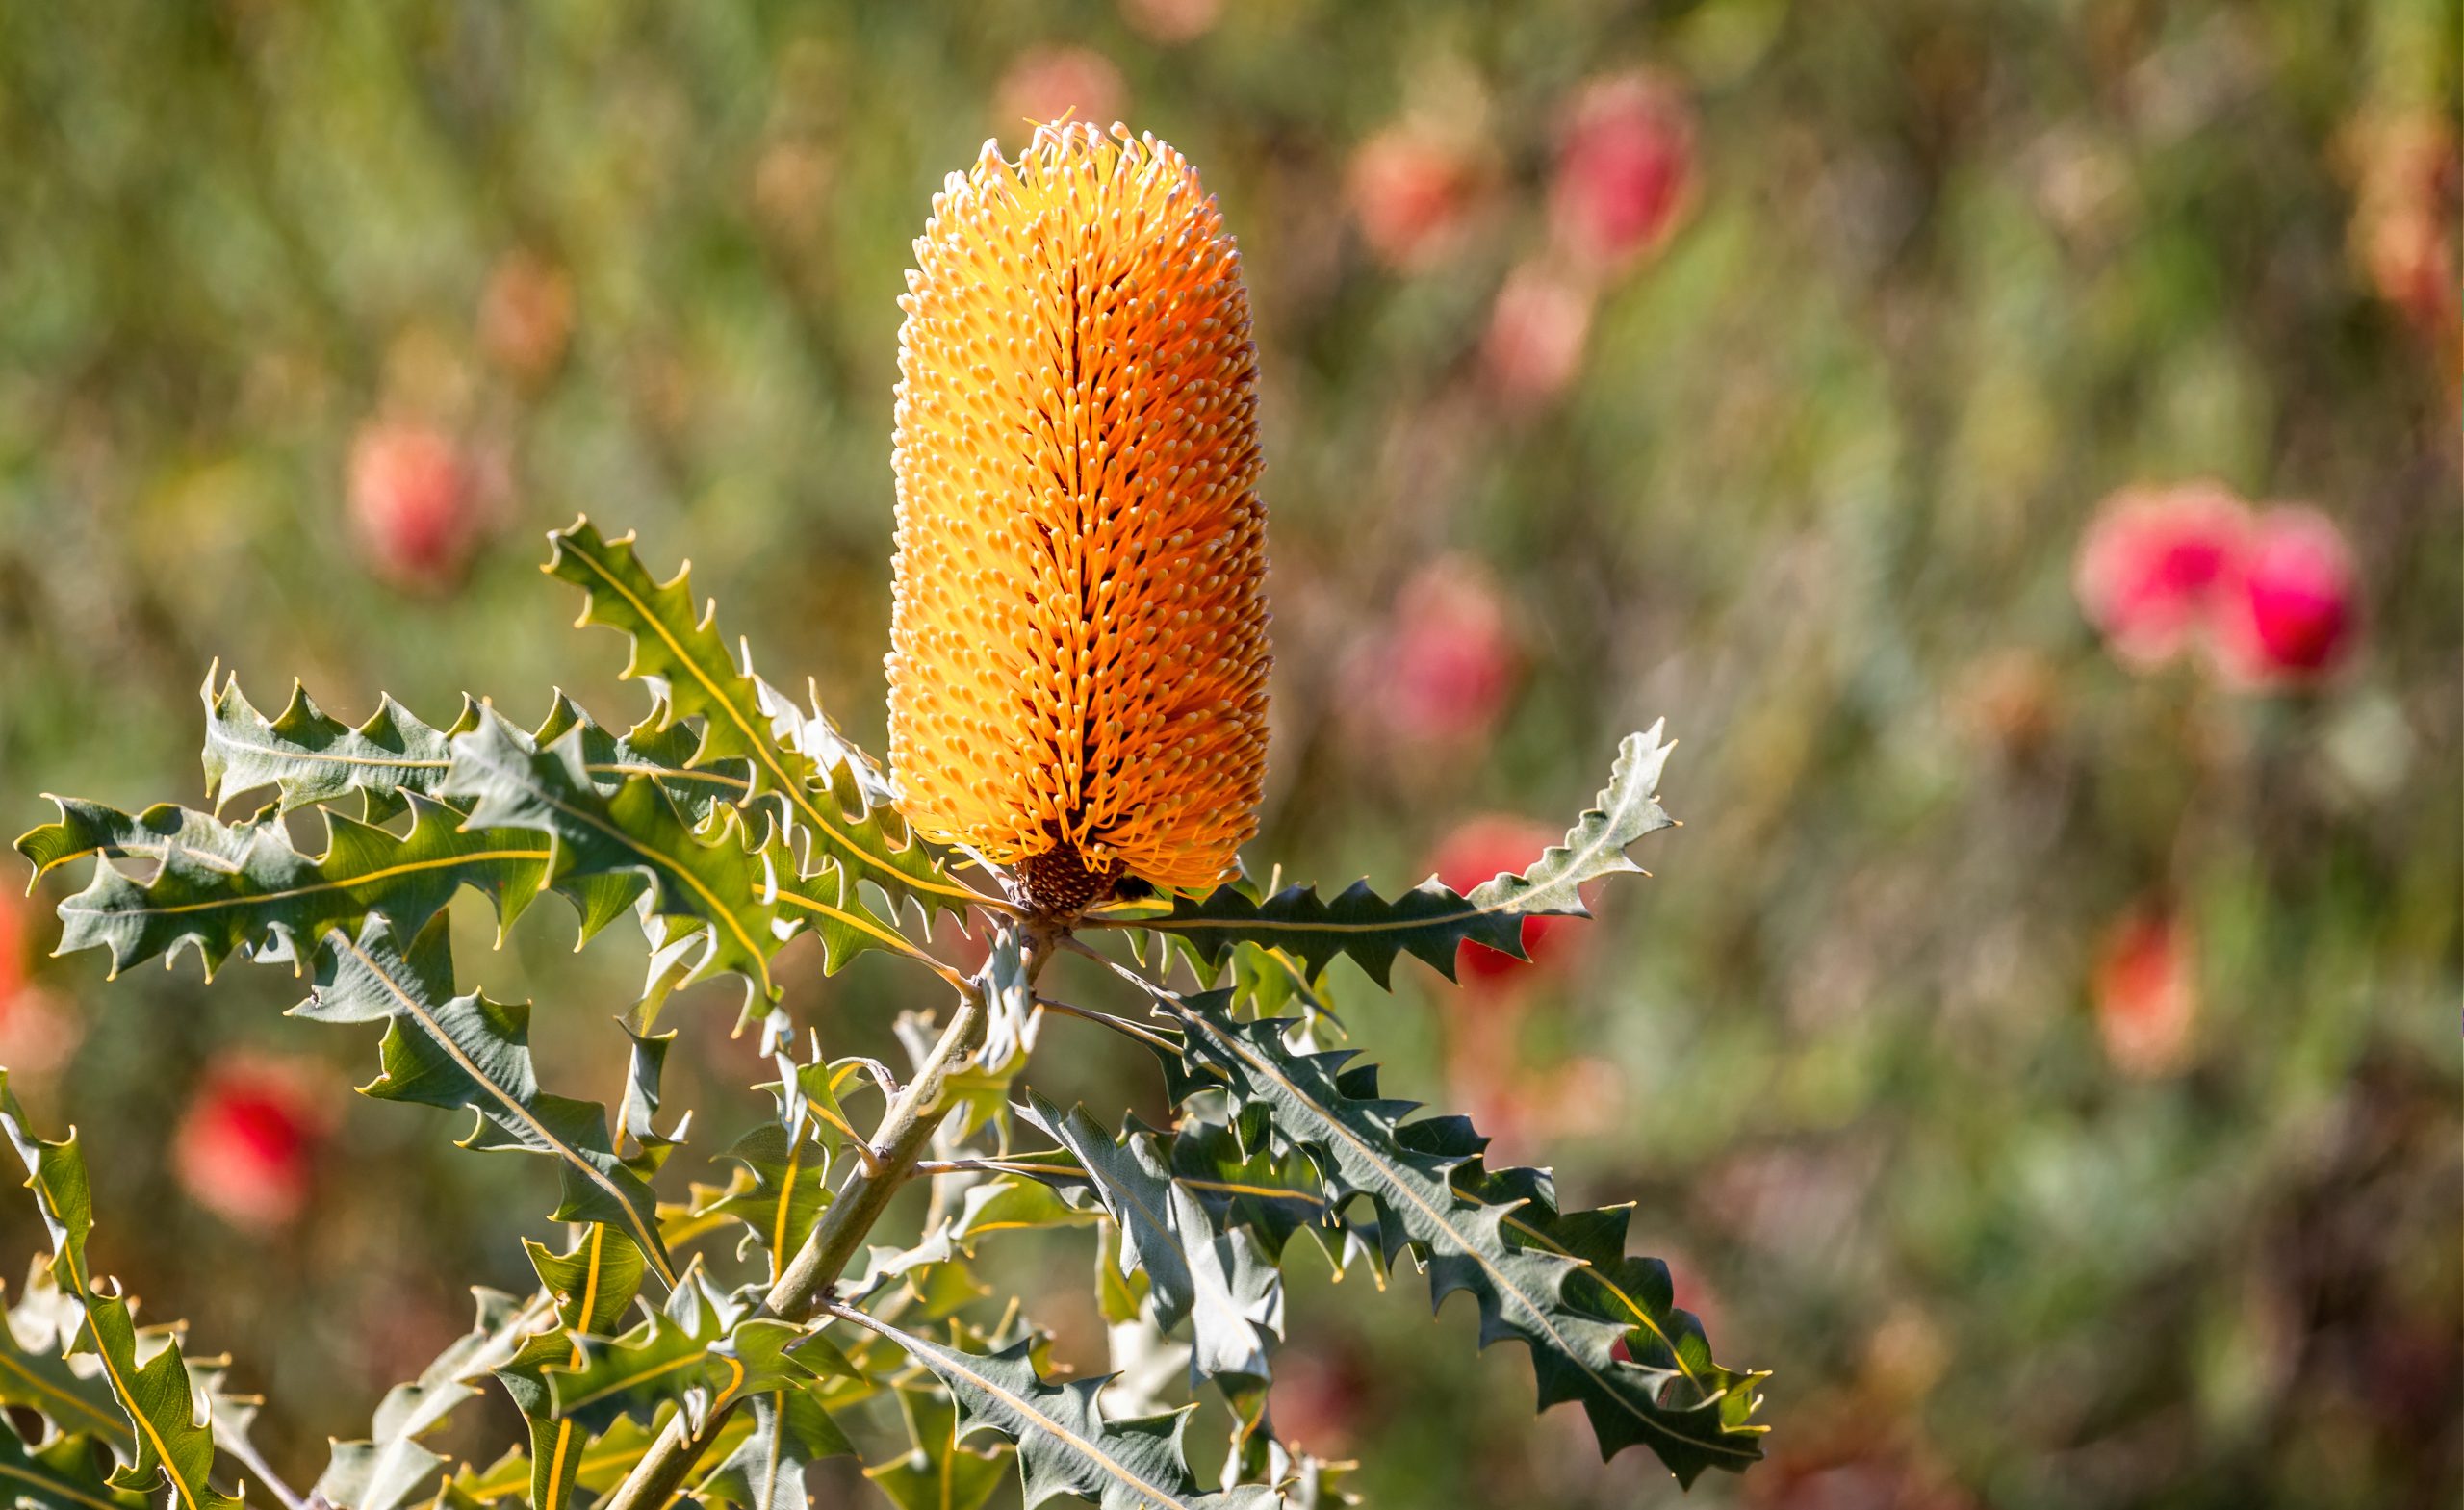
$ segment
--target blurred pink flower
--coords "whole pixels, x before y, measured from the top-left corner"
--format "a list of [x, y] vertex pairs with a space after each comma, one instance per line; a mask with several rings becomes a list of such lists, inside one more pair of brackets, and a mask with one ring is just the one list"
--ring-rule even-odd
[[1424, 270], [1460, 245], [1478, 179], [1477, 165], [1458, 146], [1422, 123], [1402, 122], [1386, 127], [1361, 144], [1354, 154], [1347, 180], [1351, 213], [1370, 250], [1388, 267], [1404, 271]]
[[2348, 658], [2356, 637], [2359, 618], [2357, 572], [2349, 550], [2337, 525], [2314, 509], [2280, 506], [2261, 516], [2240, 558], [2238, 571], [2219, 596], [2215, 609], [2217, 656], [2228, 678], [2246, 686], [2271, 687], [2309, 682], [2331, 673]]
[[1664, 243], [1689, 198], [1695, 169], [1694, 128], [1691, 107], [1670, 83], [1648, 75], [1628, 74], [1593, 82], [1577, 94], [1561, 141], [1550, 200], [1551, 225], [1561, 247], [1588, 266], [1611, 269], [1628, 264]]
[[1527, 263], [1509, 273], [1493, 305], [1482, 355], [1491, 382], [1502, 397], [1524, 405], [1553, 399], [1579, 371], [1591, 320], [1593, 294], [1587, 285], [1538, 263]]
[[[1564, 833], [1514, 815], [1487, 815], [1467, 820], [1449, 833], [1436, 850], [1429, 865], [1440, 881], [1456, 891], [1466, 893], [1503, 872], [1523, 873], [1551, 847], [1563, 841]], [[1525, 921], [1521, 940], [1529, 960], [1520, 960], [1500, 950], [1467, 941], [1458, 947], [1458, 977], [1478, 994], [1491, 996], [1533, 968], [1555, 966], [1566, 958], [1566, 939], [1558, 934], [1574, 918], [1537, 917]]]
[[454, 440], [438, 429], [418, 423], [380, 420], [362, 428], [351, 449], [349, 500], [352, 522], [366, 554], [377, 574], [399, 586], [441, 591], [457, 582], [479, 537], [478, 491], [472, 462]]
[[1223, 0], [1121, 0], [1121, 14], [1131, 29], [1150, 41], [1168, 44], [1192, 40], [1211, 30], [1219, 18]]
[[1127, 106], [1127, 87], [1117, 67], [1100, 53], [1081, 46], [1049, 46], [1027, 49], [1014, 61], [995, 88], [995, 109], [1002, 131], [1012, 131], [1025, 122], [1041, 123], [1066, 117], [1074, 121], [1107, 127], [1121, 117]]
[[573, 304], [571, 282], [559, 268], [527, 251], [516, 250], [502, 256], [491, 272], [481, 298], [478, 325], [480, 343], [491, 358], [524, 383], [537, 383], [550, 375], [562, 361], [571, 330]]
[[1515, 686], [1518, 659], [1504, 606], [1485, 571], [1468, 558], [1449, 555], [1424, 567], [1402, 587], [1390, 619], [1348, 667], [1349, 705], [1381, 734], [1409, 744], [1472, 745], [1485, 743]]
[[173, 1165], [183, 1187], [193, 1199], [235, 1226], [262, 1231], [287, 1225], [300, 1215], [310, 1191], [314, 1160], [333, 1122], [327, 1103], [316, 1091], [312, 1067], [284, 1062], [234, 1056], [210, 1064], [173, 1138]]
[[2211, 481], [2163, 488], [2130, 487], [2103, 501], [2082, 541], [2074, 566], [2074, 587], [2086, 616], [2103, 632], [2116, 656], [2136, 669], [2152, 669], [2178, 654], [2206, 626], [2214, 601], [2233, 576], [2248, 527], [2246, 507], [2231, 492]]
[[2143, 904], [2112, 925], [2101, 945], [2093, 973], [2092, 988], [2097, 1030], [2110, 1062], [2121, 1073], [2137, 1077], [2164, 1076], [2182, 1066], [2198, 1010], [2194, 943], [2186, 925], [2163, 904]]

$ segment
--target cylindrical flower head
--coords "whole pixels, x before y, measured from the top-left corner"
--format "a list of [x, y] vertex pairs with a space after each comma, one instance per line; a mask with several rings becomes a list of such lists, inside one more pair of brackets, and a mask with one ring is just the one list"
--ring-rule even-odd
[[920, 832], [1016, 868], [1034, 905], [1072, 912], [1127, 874], [1168, 888], [1208, 886], [1230, 873], [1238, 847], [1254, 833], [1267, 741], [1268, 625], [1253, 345], [1237, 247], [1186, 159], [1152, 138], [1061, 124], [1041, 126], [1014, 165], [989, 141], [972, 172], [951, 175], [920, 240], [905, 298], [895, 438], [898, 528], [888, 700], [890, 756], [906, 815]]

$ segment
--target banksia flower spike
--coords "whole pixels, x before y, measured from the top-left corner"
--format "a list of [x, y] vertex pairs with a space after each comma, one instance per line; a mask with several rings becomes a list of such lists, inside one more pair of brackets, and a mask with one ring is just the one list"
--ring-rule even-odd
[[1124, 876], [1166, 888], [1202, 888], [1229, 875], [1238, 847], [1254, 833], [1267, 739], [1268, 627], [1253, 345], [1237, 247], [1189, 163], [1168, 146], [1116, 126], [1044, 125], [1014, 165], [989, 142], [971, 172], [951, 175], [916, 249], [905, 298], [895, 435], [898, 525], [888, 704], [891, 763], [907, 817], [919, 832], [1011, 868], [1031, 910], [1067, 916], [1109, 895]]

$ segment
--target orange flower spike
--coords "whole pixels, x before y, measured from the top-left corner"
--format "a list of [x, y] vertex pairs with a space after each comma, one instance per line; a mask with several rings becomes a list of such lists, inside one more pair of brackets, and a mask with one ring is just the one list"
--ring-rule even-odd
[[1051, 123], [1012, 165], [988, 141], [976, 166], [937, 194], [905, 295], [894, 454], [898, 519], [889, 685], [890, 757], [907, 817], [919, 832], [1014, 868], [1030, 908], [1071, 915], [1130, 875], [1166, 888], [1202, 888], [1230, 875], [1238, 847], [1254, 834], [1267, 742], [1269, 647], [1253, 344], [1237, 247], [1186, 159], [1151, 137]]

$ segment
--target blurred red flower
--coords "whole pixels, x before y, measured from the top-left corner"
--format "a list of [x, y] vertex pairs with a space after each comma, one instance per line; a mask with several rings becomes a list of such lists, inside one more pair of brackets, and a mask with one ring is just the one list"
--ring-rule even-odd
[[2239, 569], [2216, 601], [2216, 652], [2227, 677], [2247, 686], [2266, 687], [2304, 683], [2332, 673], [2350, 654], [2358, 626], [2358, 581], [2353, 558], [2341, 530], [2328, 518], [2307, 507], [2279, 507], [2260, 518], [2238, 563]]
[[1001, 129], [1007, 133], [1027, 122], [1041, 123], [1063, 118], [1105, 128], [1122, 117], [1127, 104], [1127, 86], [1116, 66], [1100, 53], [1078, 45], [1030, 48], [1015, 58], [995, 88], [995, 108]]
[[1536, 404], [1560, 395], [1579, 371], [1591, 321], [1593, 294], [1588, 285], [1534, 261], [1516, 268], [1507, 277], [1494, 302], [1481, 356], [1492, 383], [1502, 397], [1520, 404]]
[[81, 1024], [58, 1000], [33, 982], [29, 965], [34, 946], [32, 921], [36, 909], [14, 893], [0, 891], [0, 1064], [23, 1076], [45, 1072], [64, 1062], [82, 1036]]
[[2098, 953], [2092, 986], [2096, 1024], [2109, 1062], [2123, 1074], [2141, 1077], [2164, 1076], [2182, 1066], [2198, 1009], [2194, 940], [2187, 925], [2163, 904], [2144, 904], [2126, 914], [2109, 929]]
[[173, 1164], [179, 1180], [190, 1196], [235, 1226], [262, 1230], [286, 1226], [301, 1213], [309, 1194], [316, 1153], [332, 1127], [331, 1113], [309, 1067], [284, 1062], [234, 1056], [210, 1064], [174, 1136]]
[[475, 469], [461, 447], [445, 432], [421, 423], [382, 421], [362, 427], [350, 454], [349, 501], [353, 525], [373, 570], [388, 580], [408, 588], [438, 591], [454, 585], [467, 566], [479, 535], [479, 500]]
[[[1456, 891], [1465, 893], [1503, 872], [1525, 872], [1547, 849], [1563, 841], [1563, 832], [1509, 814], [1472, 818], [1458, 826], [1441, 842], [1430, 862], [1437, 879]], [[1552, 965], [1563, 960], [1565, 939], [1556, 936], [1572, 918], [1537, 917], [1525, 921], [1521, 939], [1529, 960], [1520, 960], [1500, 950], [1468, 941], [1458, 946], [1457, 971], [1466, 985], [1490, 989], [1517, 978], [1532, 965]]]
[[1464, 150], [1423, 122], [1402, 122], [1388, 126], [1362, 143], [1353, 156], [1347, 180], [1350, 210], [1372, 253], [1390, 268], [1405, 271], [1424, 270], [1459, 246], [1478, 183], [1477, 166]]
[[1578, 260], [1595, 267], [1613, 268], [1630, 263], [1663, 244], [1684, 207], [1694, 179], [1694, 126], [1691, 109], [1680, 92], [1663, 79], [1630, 73], [1587, 85], [1575, 98], [1559, 148], [1550, 205], [1552, 226], [1559, 244]]
[[2202, 481], [2172, 487], [2127, 487], [2103, 501], [2083, 539], [2074, 567], [2074, 587], [2086, 616], [2103, 632], [2116, 656], [2134, 668], [2149, 670], [2174, 657], [2206, 627], [2214, 601], [2235, 574], [2248, 526], [2247, 511], [2239, 499], [2220, 484]]

